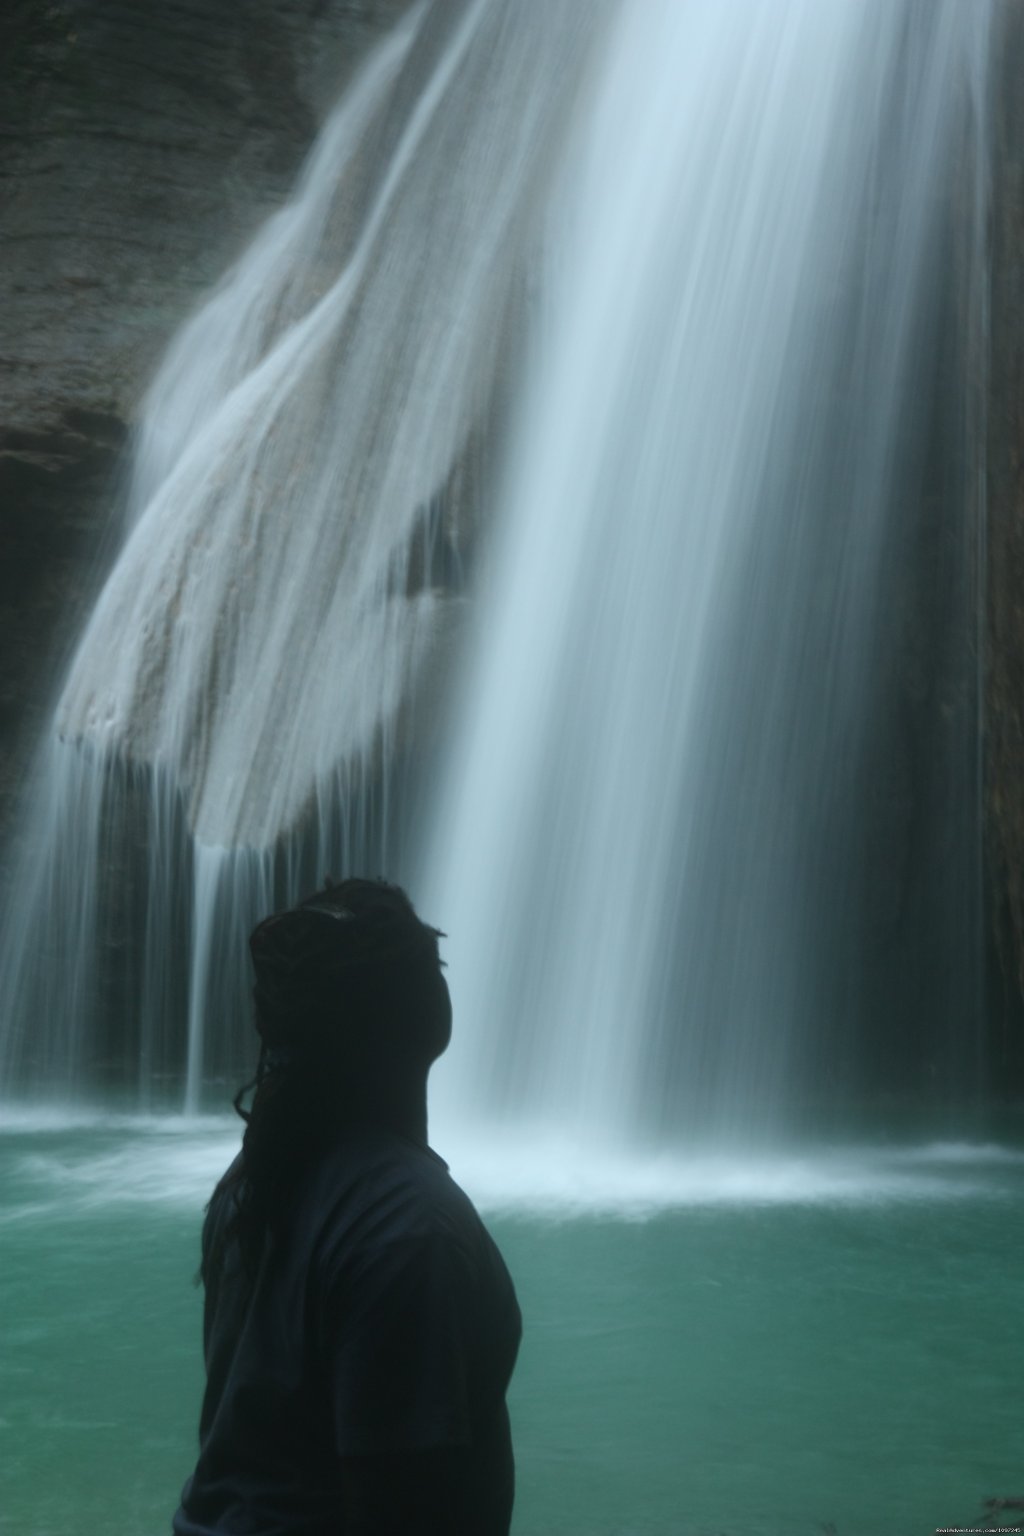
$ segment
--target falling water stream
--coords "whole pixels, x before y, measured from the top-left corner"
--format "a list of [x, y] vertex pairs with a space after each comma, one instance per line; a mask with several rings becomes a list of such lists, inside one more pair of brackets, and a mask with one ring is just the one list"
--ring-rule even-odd
[[[925, 476], [933, 329], [950, 323], [935, 305], [944, 185], [985, 50], [985, 8], [835, 5], [671, 4], [620, 8], [596, 92], [578, 123], [551, 212], [546, 317], [518, 420], [473, 669], [448, 763], [448, 801], [436, 824], [430, 901], [449, 928], [459, 1010], [477, 1026], [452, 1092], [493, 1116], [503, 1113], [635, 1145], [642, 1129], [697, 1125], [729, 1144], [778, 1128], [827, 1075], [828, 1014], [842, 1014], [866, 961], [856, 939], [873, 813], [863, 787], [877, 767], [876, 703], [906, 659], [892, 653], [885, 611], [907, 599], [895, 566], [899, 527]], [[930, 913], [949, 946], [950, 991], [935, 1002], [926, 1051], [963, 1082], [976, 1072], [977, 909], [971, 911], [977, 786], [967, 761], [957, 784], [965, 841], [950, 853], [963, 902]], [[969, 637], [967, 612], [953, 607], [946, 619]], [[860, 1081], [846, 1042], [846, 1091]], [[950, 1012], [960, 1044], [947, 1045]]]
[[184, 1077], [186, 1102], [196, 1108], [204, 1079], [245, 1059], [244, 936], [260, 914], [322, 879], [355, 868], [401, 873], [409, 863], [409, 792], [401, 765], [430, 733], [415, 722], [436, 712], [437, 673], [462, 605], [462, 558], [505, 361], [510, 367], [548, 161], [599, 16], [564, 3], [517, 24], [505, 6], [477, 3], [411, 10], [328, 121], [297, 190], [175, 342], [144, 407], [124, 544], [79, 645], [45, 746], [29, 858], [8, 917], [3, 967], [4, 1082], [62, 1094], [125, 1083], [144, 1098]]

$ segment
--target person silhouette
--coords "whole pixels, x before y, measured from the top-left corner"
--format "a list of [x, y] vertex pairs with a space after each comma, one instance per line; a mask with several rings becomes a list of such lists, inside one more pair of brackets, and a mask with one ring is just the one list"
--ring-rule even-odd
[[507, 1536], [513, 1503], [514, 1465], [506, 1396], [520, 1341], [521, 1318], [512, 1280], [476, 1210], [427, 1143], [427, 1075], [451, 1037], [451, 1006], [438, 951], [439, 932], [420, 921], [403, 890], [380, 880], [348, 879], [259, 924], [250, 937], [259, 1056], [255, 1077], [234, 1100], [245, 1126], [241, 1151], [214, 1189], [203, 1226], [204, 1349], [207, 1377], [200, 1418], [198, 1459], [172, 1521], [176, 1536]]

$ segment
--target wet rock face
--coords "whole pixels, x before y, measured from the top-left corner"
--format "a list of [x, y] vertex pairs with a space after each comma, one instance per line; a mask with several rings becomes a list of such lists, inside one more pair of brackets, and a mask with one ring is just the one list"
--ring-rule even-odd
[[365, 0], [362, 4], [309, 0], [6, 0], [0, 20], [0, 255], [6, 300], [0, 308], [0, 828], [7, 821], [27, 750], [49, 705], [55, 669], [98, 579], [105, 532], [116, 514], [122, 451], [145, 388], [174, 330], [289, 190], [318, 125], [360, 56], [405, 0]]
[[994, 69], [994, 181], [991, 211], [991, 284], [987, 487], [988, 539], [986, 570], [988, 610], [985, 713], [986, 823], [990, 903], [990, 937], [994, 953], [989, 1001], [1001, 1083], [1024, 1082], [1024, 346], [1024, 99], [1019, 88], [1024, 62], [1024, 10], [1012, 0], [1001, 0]]

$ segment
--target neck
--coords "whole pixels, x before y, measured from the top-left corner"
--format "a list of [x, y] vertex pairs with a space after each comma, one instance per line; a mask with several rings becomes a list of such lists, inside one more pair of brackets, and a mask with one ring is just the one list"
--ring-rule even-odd
[[391, 1083], [369, 1087], [364, 1084], [341, 1108], [344, 1123], [362, 1129], [383, 1130], [427, 1146], [427, 1109], [425, 1081], [414, 1081], [409, 1083]]

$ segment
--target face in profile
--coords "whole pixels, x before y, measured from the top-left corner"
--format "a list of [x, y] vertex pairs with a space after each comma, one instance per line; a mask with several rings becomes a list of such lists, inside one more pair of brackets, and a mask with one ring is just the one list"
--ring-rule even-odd
[[443, 971], [438, 967], [434, 973], [431, 983], [432, 996], [428, 1001], [432, 1025], [430, 1062], [434, 1061], [445, 1052], [450, 1042], [452, 1034], [453, 1011], [449, 989]]

